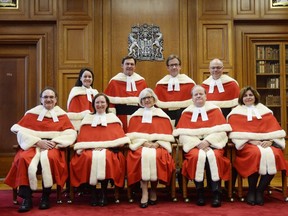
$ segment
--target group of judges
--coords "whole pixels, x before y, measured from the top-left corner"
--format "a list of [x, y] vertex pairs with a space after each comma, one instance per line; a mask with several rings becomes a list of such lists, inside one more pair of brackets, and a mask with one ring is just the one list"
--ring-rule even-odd
[[[236, 156], [233, 166], [237, 174], [248, 179], [247, 203], [251, 205], [264, 205], [264, 191], [278, 170], [288, 170], [288, 164], [283, 154], [285, 146], [285, 133], [274, 116], [272, 111], [260, 102], [260, 95], [251, 85], [240, 89], [236, 80], [223, 73], [223, 61], [214, 58], [209, 64], [210, 76], [199, 86], [189, 77], [181, 72], [181, 59], [175, 55], [170, 55], [165, 62], [169, 73], [156, 83], [154, 90], [148, 87], [144, 78], [136, 73], [136, 59], [130, 56], [124, 57], [121, 64], [122, 70], [110, 80], [104, 92], [100, 93], [93, 88], [94, 74], [90, 68], [82, 68], [75, 85], [70, 92], [67, 103], [67, 112], [56, 105], [58, 96], [55, 90], [49, 86], [40, 93], [41, 104], [27, 111], [21, 120], [10, 128], [15, 133], [20, 147], [4, 182], [13, 188], [19, 187], [19, 195], [23, 200], [18, 210], [20, 212], [28, 212], [32, 207], [32, 192], [37, 189], [37, 169], [40, 162], [42, 169], [42, 195], [38, 209], [50, 209], [49, 197], [53, 183], [63, 187], [68, 177], [68, 169], [70, 169], [70, 185], [77, 188], [84, 184], [89, 186], [92, 206], [105, 206], [107, 202], [107, 186], [110, 180], [116, 187], [123, 187], [127, 177], [127, 186], [140, 185], [142, 193], [140, 204], [141, 209], [157, 203], [157, 183], [169, 185], [175, 169], [175, 162], [171, 155], [171, 144], [177, 142], [183, 146], [184, 158], [181, 173], [185, 178], [194, 181], [196, 190], [196, 205], [203, 206], [207, 203], [204, 194], [204, 181], [205, 175], [212, 193], [211, 207], [221, 207], [221, 180], [228, 181], [231, 177], [229, 159], [225, 157], [224, 150], [229, 138], [235, 144]], [[73, 145], [74, 153], [68, 167], [66, 160], [66, 147]], [[128, 145], [128, 151], [125, 157], [122, 150], [124, 145]], [[95, 186], [100, 182], [100, 190]]]

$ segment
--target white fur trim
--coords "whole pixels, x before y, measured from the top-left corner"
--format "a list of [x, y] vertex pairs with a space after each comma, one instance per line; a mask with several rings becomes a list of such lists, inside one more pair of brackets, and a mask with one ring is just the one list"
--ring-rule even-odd
[[270, 147], [266, 148], [260, 147], [262, 146], [257, 145], [258, 149], [259, 148], [261, 155], [260, 161], [259, 174], [264, 175], [265, 175], [268, 173], [270, 175], [275, 175], [277, 172], [276, 164], [275, 159], [275, 157], [271, 148]]
[[210, 143], [210, 146], [217, 149], [223, 149], [226, 145], [226, 144], [228, 141], [228, 137], [226, 132], [219, 132], [217, 133], [213, 133], [208, 135], [203, 139], [206, 140]]
[[179, 137], [179, 143], [183, 145], [183, 151], [187, 153], [192, 149], [196, 147], [200, 142], [201, 140], [197, 137], [195, 136], [181, 135]]
[[89, 183], [92, 185], [96, 185], [99, 179], [100, 180], [104, 180], [106, 176], [106, 149], [104, 149], [100, 151], [93, 150], [92, 153], [92, 161], [90, 173], [90, 178]]
[[143, 147], [142, 149], [141, 162], [141, 166], [142, 180], [145, 181], [156, 181], [157, 179], [157, 175], [156, 156], [156, 149]]
[[230, 100], [216, 101], [210, 100], [210, 102], [211, 102], [217, 106], [221, 108], [229, 108], [234, 107], [238, 105], [238, 98], [235, 98]]
[[[71, 102], [71, 101], [75, 96], [82, 95], [87, 95], [86, 91], [86, 87], [80, 86], [74, 86], [71, 90], [68, 97], [67, 106], [67, 110], [69, 106]], [[92, 88], [91, 86], [90, 89], [92, 92], [93, 96], [95, 96], [98, 92], [97, 90]]]
[[[220, 78], [222, 83], [234, 82], [239, 86], [238, 82], [236, 80], [225, 74], [222, 74]], [[209, 85], [211, 81], [213, 78], [214, 77], [210, 76], [205, 80], [204, 79], [203, 84]]]
[[41, 151], [40, 161], [42, 169], [42, 173], [43, 183], [45, 188], [48, 188], [53, 186], [53, 179], [52, 177], [50, 164], [48, 156], [48, 150], [45, 150]]
[[206, 154], [204, 150], [200, 149], [199, 148], [198, 158], [196, 166], [195, 181], [200, 182], [202, 182], [204, 178], [204, 174], [206, 158]]
[[75, 129], [75, 130], [79, 131], [81, 124], [81, 122], [86, 115], [90, 113], [90, 111], [88, 110], [84, 110], [86, 111], [83, 111], [79, 113], [72, 112], [68, 112], [67, 115]]
[[160, 101], [159, 98], [156, 104], [158, 108], [159, 107], [165, 109], [173, 109], [171, 110], [176, 109], [185, 108], [189, 106], [193, 103], [192, 99], [181, 101], [170, 101], [166, 102], [164, 101]]
[[[178, 79], [180, 84], [186, 84], [191, 83], [196, 84], [192, 79], [185, 74], [179, 74], [176, 76]], [[160, 84], [164, 85], [162, 84], [168, 84], [169, 81], [171, 77], [171, 75], [167, 75], [165, 76], [160, 80], [156, 83], [156, 85]]]
[[130, 139], [127, 137], [121, 137], [121, 138], [109, 141], [100, 141], [82, 142], [77, 142], [74, 146], [74, 150], [89, 149], [98, 148], [96, 147], [110, 148], [117, 147], [125, 144], [129, 144], [130, 143]]
[[211, 175], [212, 180], [215, 181], [219, 181], [220, 179], [218, 169], [217, 163], [214, 151], [211, 149], [206, 152], [206, 153], [209, 164]]
[[[107, 124], [112, 123], [119, 123], [122, 127], [122, 123], [120, 119], [113, 113], [108, 113], [107, 112], [106, 117]], [[89, 115], [85, 115], [84, 119], [82, 120], [81, 125], [91, 125], [95, 116], [95, 114], [87, 114]]]
[[39, 148], [35, 148], [35, 154], [28, 167], [28, 173], [29, 183], [31, 190], [36, 190], [38, 182], [36, 173], [38, 168], [38, 164], [40, 160], [40, 150]]

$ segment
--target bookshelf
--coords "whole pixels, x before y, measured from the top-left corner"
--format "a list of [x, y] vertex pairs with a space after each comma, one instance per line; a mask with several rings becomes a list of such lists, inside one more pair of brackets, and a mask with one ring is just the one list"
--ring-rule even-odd
[[288, 59], [288, 42], [284, 41], [280, 41], [278, 42], [266, 42], [255, 43], [254, 49], [255, 57], [254, 66], [255, 74], [256, 90], [260, 93], [261, 97], [261, 102], [271, 109], [279, 122], [283, 128], [287, 131], [288, 125], [287, 117], [288, 113]]

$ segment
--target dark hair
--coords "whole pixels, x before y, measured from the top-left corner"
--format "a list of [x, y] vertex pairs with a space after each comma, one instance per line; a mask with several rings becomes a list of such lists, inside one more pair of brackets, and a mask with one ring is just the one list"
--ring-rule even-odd
[[169, 66], [169, 61], [173, 59], [177, 59], [179, 61], [179, 65], [181, 65], [181, 61], [179, 57], [176, 55], [173, 54], [169, 55], [166, 61], [166, 66]]
[[132, 56], [125, 56], [122, 60], [122, 62], [120, 63], [124, 64], [125, 60], [129, 59], [133, 59], [136, 66], [136, 64], [137, 60], [135, 60], [137, 59]]
[[81, 80], [81, 78], [83, 74], [85, 71], [89, 71], [92, 75], [92, 81], [91, 86], [93, 86], [94, 79], [94, 75], [93, 71], [89, 68], [82, 68], [79, 73], [78, 78], [75, 84], [75, 86], [82, 86], [83, 84]]
[[109, 112], [110, 102], [110, 101], [107, 95], [103, 93], [99, 93], [95, 95], [92, 101], [93, 113], [91, 114], [95, 114], [96, 113], [95, 102], [95, 101], [98, 97], [103, 96], [105, 98], [107, 105], [107, 107], [105, 111], [107, 113]]
[[244, 105], [243, 99], [246, 92], [250, 90], [253, 94], [255, 98], [255, 105], [257, 105], [260, 101], [260, 95], [257, 90], [250, 86], [245, 86], [247, 87], [243, 87], [240, 91], [239, 95], [238, 102], [240, 105]]
[[53, 91], [55, 95], [56, 98], [58, 98], [58, 94], [54, 88], [52, 87], [47, 86], [47, 88], [46, 86], [43, 90], [42, 88], [42, 92], [41, 90], [39, 97], [40, 96], [41, 99], [42, 97], [42, 95], [44, 91], [49, 90]]

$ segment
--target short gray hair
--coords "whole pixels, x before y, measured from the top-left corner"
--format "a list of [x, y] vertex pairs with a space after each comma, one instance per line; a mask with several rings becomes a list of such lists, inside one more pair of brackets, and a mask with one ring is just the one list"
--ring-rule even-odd
[[155, 103], [156, 104], [158, 100], [158, 97], [157, 96], [151, 88], [146, 88], [142, 90], [139, 95], [139, 102], [140, 106], [144, 107], [143, 106], [141, 102], [144, 97], [145, 97], [149, 92], [154, 99]]

